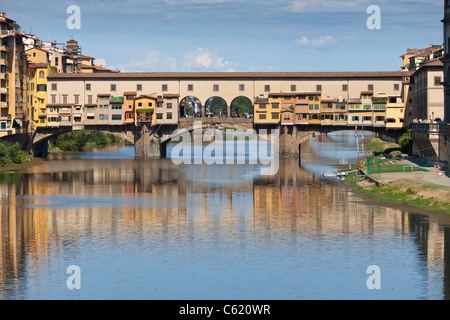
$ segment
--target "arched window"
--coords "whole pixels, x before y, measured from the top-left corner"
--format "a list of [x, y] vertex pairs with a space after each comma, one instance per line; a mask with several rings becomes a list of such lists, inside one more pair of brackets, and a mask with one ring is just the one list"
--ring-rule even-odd
[[40, 79], [44, 79], [45, 78], [45, 74], [44, 71], [40, 71], [39, 73], [39, 77]]

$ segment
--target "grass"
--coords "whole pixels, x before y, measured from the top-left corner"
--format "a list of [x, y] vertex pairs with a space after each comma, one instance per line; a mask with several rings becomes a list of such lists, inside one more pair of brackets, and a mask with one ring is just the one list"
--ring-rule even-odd
[[378, 138], [370, 139], [367, 143], [367, 148], [372, 151], [376, 153], [383, 153], [387, 154], [393, 151], [397, 151], [401, 150], [401, 148], [399, 144], [384, 141]]
[[405, 205], [426, 210], [450, 213], [450, 187], [443, 186], [420, 180], [414, 180], [408, 179], [400, 180], [377, 186], [368, 183], [362, 184], [360, 183], [362, 179], [357, 179], [356, 173], [352, 173], [346, 178], [345, 183], [350, 186], [354, 187], [356, 191], [362, 195], [372, 198], [379, 202]]

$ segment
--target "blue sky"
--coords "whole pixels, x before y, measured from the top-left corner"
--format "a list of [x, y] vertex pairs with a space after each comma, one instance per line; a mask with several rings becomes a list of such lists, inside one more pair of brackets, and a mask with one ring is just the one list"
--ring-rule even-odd
[[[425, 47], [431, 44], [443, 44], [442, 23], [444, 1], [438, 0], [275, 0], [106, 0], [52, 1], [47, 0], [33, 1], [16, 0], [3, 3], [0, 10], [6, 12], [8, 17], [17, 21], [25, 32], [31, 31], [42, 39], [64, 42], [73, 37], [80, 42], [84, 54], [95, 57], [97, 63], [124, 71], [142, 72], [165, 71], [201, 72], [210, 71], [386, 71], [400, 70], [401, 62], [400, 56], [408, 48]], [[81, 10], [81, 30], [69, 30], [65, 24], [69, 16], [66, 12], [69, 5], [78, 5]], [[368, 18], [367, 7], [377, 5], [381, 10], [381, 30], [369, 30], [366, 23]]]

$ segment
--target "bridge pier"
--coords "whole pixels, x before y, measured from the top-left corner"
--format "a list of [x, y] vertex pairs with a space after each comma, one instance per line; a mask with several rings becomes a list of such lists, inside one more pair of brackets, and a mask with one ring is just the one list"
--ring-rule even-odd
[[135, 128], [134, 138], [135, 138], [134, 145], [135, 143], [135, 155], [138, 157], [149, 157], [158, 158], [162, 156], [160, 140], [156, 135], [156, 130], [150, 126], [152, 124], [141, 124]]

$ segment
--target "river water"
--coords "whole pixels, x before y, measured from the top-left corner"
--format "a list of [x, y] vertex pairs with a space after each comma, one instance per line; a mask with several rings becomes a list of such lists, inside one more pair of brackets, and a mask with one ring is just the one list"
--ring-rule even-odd
[[[1, 206], [0, 217], [0, 299], [180, 299], [184, 300], [271, 299], [449, 299], [450, 220], [446, 215], [421, 212], [375, 203], [362, 198], [338, 181], [322, 179], [322, 173], [356, 161], [355, 135], [342, 133], [315, 138], [302, 146], [301, 168], [298, 159], [290, 158], [280, 159], [279, 170], [275, 176], [262, 176], [257, 165], [175, 165], [171, 159], [135, 159], [133, 146], [116, 147], [80, 154], [53, 154], [43, 162], [17, 172], [2, 173], [0, 181]], [[381, 289], [369, 289], [368, 284], [373, 275]], [[368, 273], [369, 266], [378, 266], [378, 273]], [[69, 281], [80, 286], [70, 289]]]

